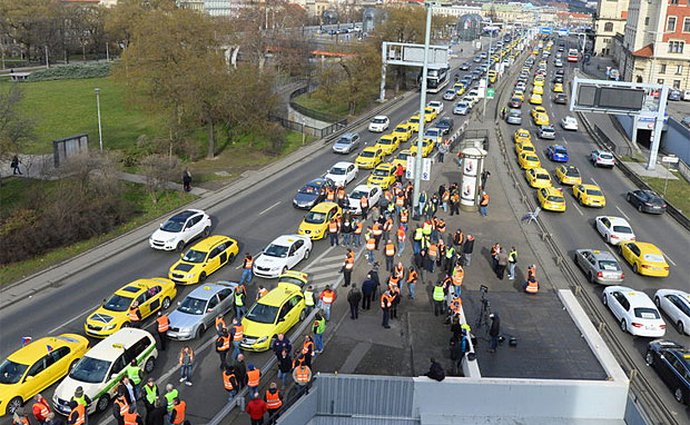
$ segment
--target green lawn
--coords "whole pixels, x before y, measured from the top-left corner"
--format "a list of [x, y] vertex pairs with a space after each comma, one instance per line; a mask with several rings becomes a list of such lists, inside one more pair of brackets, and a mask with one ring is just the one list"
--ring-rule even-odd
[[664, 190], [666, 183], [666, 179], [656, 178], [642, 178], [645, 182], [677, 208], [681, 209], [686, 216], [690, 215], [690, 183], [682, 177], [679, 173], [675, 173], [679, 180], [668, 180], [668, 184], [666, 188], [666, 193], [664, 197]]
[[[162, 131], [161, 119], [155, 115], [129, 105], [125, 102], [123, 90], [114, 83], [111, 78], [96, 78], [98, 79], [66, 80], [20, 83], [24, 94], [22, 109], [34, 120], [36, 127], [36, 140], [26, 145], [23, 150], [26, 153], [52, 153], [52, 141], [82, 133], [89, 134], [91, 150], [98, 149], [99, 143], [95, 88], [101, 88], [100, 98], [104, 145], [107, 149], [119, 149], [133, 145], [141, 133], [151, 137]], [[7, 90], [11, 83], [3, 79], [0, 83], [0, 90]]]
[[294, 98], [294, 102], [306, 108], [324, 113], [329, 114], [335, 117], [344, 118], [348, 115], [349, 110], [347, 102], [340, 102], [333, 104], [324, 101], [307, 93]]

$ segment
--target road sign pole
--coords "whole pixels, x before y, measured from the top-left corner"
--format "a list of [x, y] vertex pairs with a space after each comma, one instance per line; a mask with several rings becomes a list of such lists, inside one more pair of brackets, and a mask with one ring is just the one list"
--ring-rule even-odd
[[661, 136], [663, 128], [667, 102], [668, 90], [668, 86], [664, 85], [660, 91], [659, 105], [653, 133], [653, 137], [650, 149], [650, 154], [647, 166], [647, 170], [654, 170], [656, 165], [660, 143]]
[[414, 177], [413, 202], [414, 208], [413, 217], [418, 217], [418, 210], [420, 193], [422, 166], [422, 155], [425, 115], [424, 111], [426, 103], [427, 78], [428, 72], [428, 61], [430, 41], [432, 10], [432, 3], [424, 3], [427, 10], [423, 62], [420, 101], [420, 107], [417, 146], [416, 161]]

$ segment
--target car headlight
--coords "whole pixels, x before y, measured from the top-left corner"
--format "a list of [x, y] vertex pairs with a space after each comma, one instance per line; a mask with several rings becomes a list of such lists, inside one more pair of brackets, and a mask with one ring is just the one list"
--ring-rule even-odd
[[191, 279], [195, 277], [196, 275], [195, 273], [192, 273], [188, 274], [185, 276], [187, 279]]
[[114, 329], [116, 326], [116, 324], [109, 324], [111, 325], [107, 325], [103, 327], [103, 330], [106, 331]]
[[190, 328], [180, 328], [178, 332], [178, 334], [184, 335], [188, 335], [192, 333], [192, 329]]
[[280, 268], [280, 266], [276, 266], [278, 267], [273, 267], [269, 270], [274, 271], [278, 271]]
[[262, 337], [258, 339], [257, 338], [256, 344], [260, 344], [266, 341], [268, 338], [269, 337], [265, 336], [263, 337]]

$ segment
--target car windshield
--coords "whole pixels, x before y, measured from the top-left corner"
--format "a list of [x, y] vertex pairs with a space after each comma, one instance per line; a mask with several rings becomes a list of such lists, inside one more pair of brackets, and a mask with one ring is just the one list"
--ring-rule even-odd
[[345, 175], [346, 173], [346, 169], [344, 168], [337, 167], [333, 167], [329, 170], [329, 174], [334, 175]]
[[27, 365], [16, 363], [9, 360], [5, 360], [0, 366], [0, 384], [15, 384], [20, 381], [20, 380], [26, 371], [28, 367]]
[[372, 121], [372, 123], [378, 124], [382, 124], [386, 122], [386, 119], [382, 118], [374, 118]]
[[[564, 148], [555, 148], [554, 151], [554, 153], [563, 155], [567, 154], [567, 150]], [[547, 131], [550, 132], [554, 132], [551, 130]]]
[[566, 174], [571, 177], [579, 177], [580, 175], [579, 170], [578, 170], [574, 168], [568, 168]]
[[468, 103], [464, 102], [461, 102], [456, 105], [459, 108], [466, 108], [468, 107]]
[[618, 225], [614, 225], [613, 227], [613, 231], [619, 233], [632, 234], [633, 232], [631, 228], [626, 226]]
[[536, 175], [536, 179], [545, 180], [549, 180], [550, 178], [548, 174], [545, 174], [541, 173]]
[[319, 193], [320, 192], [320, 188], [310, 185], [304, 185], [298, 192], [298, 193], [303, 194], [311, 194], [315, 195]]
[[560, 203], [564, 202], [564, 198], [560, 196], [551, 195], [547, 197], [547, 200], [551, 202], [555, 202]]
[[513, 117], [519, 117], [521, 116], [521, 112], [520, 111], [512, 110], [514, 111], [510, 111], [510, 116]]
[[407, 132], [407, 128], [405, 127], [395, 127], [397, 128], [393, 131], [396, 132], [401, 133], [405, 133]]
[[659, 312], [655, 309], [651, 308], [637, 307], [639, 308], [634, 308], [634, 313], [635, 317], [645, 319], [660, 319], [660, 317]]
[[586, 192], [588, 195], [595, 196], [603, 196], [602, 192], [600, 190], [594, 189], [587, 189]]
[[372, 158], [375, 156], [375, 152], [371, 151], [362, 151], [360, 155], [361, 157], [368, 158]]
[[419, 123], [419, 118], [413, 118], [409, 120], [409, 122], [414, 124], [415, 123]]
[[191, 249], [183, 256], [182, 260], [186, 262], [195, 263], [200, 263], [204, 261], [206, 257], [207, 253], [193, 249]]
[[600, 269], [604, 271], [620, 271], [620, 268], [617, 262], [612, 260], [600, 260], [598, 263]]
[[391, 173], [387, 170], [379, 169], [376, 169], [373, 174], [376, 176], [379, 176], [384, 177], [389, 175]]
[[186, 219], [178, 216], [175, 216], [166, 221], [161, 227], [161, 229], [167, 232], [177, 233], [182, 231]]
[[393, 144], [393, 139], [389, 138], [381, 138], [378, 143], [382, 145], [386, 145]]
[[[286, 258], [289, 248], [290, 247], [281, 245], [271, 244], [264, 250], [263, 254], [269, 256], [281, 258]], [[308, 213], [307, 217], [312, 214], [313, 213]]]
[[103, 382], [111, 366], [111, 362], [84, 356], [69, 374], [69, 377], [78, 381], [89, 383], [99, 383]]
[[338, 144], [345, 145], [349, 145], [352, 143], [352, 139], [343, 137], [344, 138], [337, 139], [339, 140], [335, 143]]
[[598, 156], [602, 159], [613, 159], [613, 156], [609, 154], [603, 153], [602, 153]]
[[665, 261], [664, 257], [662, 255], [656, 254], [645, 254], [643, 257], [645, 261], [657, 263], [664, 263]]
[[538, 158], [536, 156], [529, 155], [525, 156], [525, 158], [527, 161], [538, 161]]
[[326, 214], [327, 213], [310, 211], [306, 216], [304, 220], [306, 223], [315, 224], [321, 224], [325, 222], [326, 218]]
[[104, 303], [103, 307], [108, 310], [118, 312], [122, 312], [127, 310], [131, 304], [133, 300], [132, 298], [125, 297], [115, 294], [114, 294]]
[[202, 315], [204, 312], [206, 306], [207, 300], [198, 299], [193, 297], [186, 297], [177, 310], [183, 313], [194, 315]]
[[437, 130], [427, 130], [425, 133], [425, 137], [437, 137], [439, 133]]
[[271, 306], [256, 302], [252, 307], [246, 315], [246, 319], [256, 322], [261, 323], [271, 324], [275, 322], [279, 307]]

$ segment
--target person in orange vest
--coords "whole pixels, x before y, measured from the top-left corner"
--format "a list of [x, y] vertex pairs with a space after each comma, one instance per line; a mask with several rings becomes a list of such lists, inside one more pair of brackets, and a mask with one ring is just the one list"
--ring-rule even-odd
[[401, 301], [401, 291], [400, 286], [396, 284], [397, 285], [389, 285], [390, 294], [392, 295], [393, 299], [390, 314], [391, 319], [398, 319], [397, 312], [398, 306]]
[[346, 197], [346, 192], [344, 187], [343, 186], [339, 186], [336, 191], [336, 197], [338, 205], [343, 209], [344, 205]]
[[397, 254], [399, 258], [401, 256], [403, 251], [404, 251], [406, 238], [406, 231], [405, 227], [401, 224], [400, 224], [396, 232], [397, 234]]
[[536, 266], [535, 264], [531, 264], [527, 269], [527, 280], [528, 280], [532, 277], [534, 277], [536, 281]]
[[[83, 405], [74, 400], [69, 401], [70, 412], [67, 418], [67, 425], [85, 425], [86, 421], [86, 406]], [[23, 418], [27, 419], [24, 425], [29, 425], [28, 419], [25, 417]]]
[[268, 410], [269, 417], [274, 416], [283, 405], [282, 396], [281, 392], [279, 391], [276, 383], [272, 382], [269, 386], [269, 388], [266, 392], [264, 397]]
[[131, 404], [128, 409], [128, 411], [124, 416], [124, 425], [144, 425], [143, 421], [141, 417], [138, 413], [136, 404]]
[[483, 217], [487, 217], [488, 213], [488, 208], [490, 200], [490, 198], [488, 194], [484, 191], [482, 191], [479, 206], [480, 215]]
[[404, 206], [406, 201], [405, 199], [404, 192], [400, 191], [396, 194], [395, 201], [395, 215], [399, 217]]
[[333, 202], [335, 199], [335, 189], [330, 186], [326, 188], [326, 200], [330, 202]]
[[380, 303], [383, 314], [382, 325], [384, 328], [389, 329], [390, 327], [389, 322], [392, 308], [394, 300], [394, 296], [391, 293], [390, 289], [386, 291], [381, 295]]
[[304, 363], [311, 367], [311, 362], [315, 352], [316, 347], [313, 339], [310, 335], [306, 335], [304, 339], [303, 345], [300, 354], [302, 354]]
[[134, 301], [129, 308], [128, 313], [129, 326], [135, 328], [139, 328], [141, 325], [142, 316], [139, 307], [139, 303], [136, 301]]
[[385, 248], [386, 270], [392, 272], [394, 267], [395, 246], [392, 241], [393, 240], [388, 239]]
[[124, 415], [128, 412], [129, 408], [129, 404], [125, 394], [126, 390], [121, 386], [117, 391], [117, 396], [113, 403], [112, 412], [113, 416], [116, 421], [118, 425], [124, 425]]
[[328, 225], [328, 232], [331, 246], [335, 246], [339, 245], [339, 241], [338, 237], [339, 227], [338, 219], [334, 216], [330, 221]]
[[215, 322], [215, 328], [217, 335], [221, 335], [223, 329], [227, 329], [227, 327], [223, 314], [220, 314], [216, 317]]
[[350, 285], [351, 281], [351, 277], [354, 266], [355, 258], [354, 252], [348, 247], [345, 260], [340, 270], [341, 274], [343, 272], [344, 282], [343, 286], [346, 287]]
[[461, 264], [457, 264], [455, 268], [453, 269], [453, 273], [451, 278], [451, 282], [453, 287], [453, 294], [457, 297], [461, 297], [463, 280], [464, 280], [464, 269]]
[[427, 261], [425, 262], [426, 268], [430, 273], [434, 273], [434, 266], [438, 258], [438, 244], [431, 242], [427, 250]]
[[223, 369], [226, 367], [226, 361], [227, 353], [229, 350], [231, 344], [230, 341], [230, 337], [228, 333], [227, 329], [223, 329], [222, 333], [217, 337], [215, 345], [216, 345], [216, 351], [218, 352], [220, 360], [220, 368]]
[[365, 220], [368, 218], [369, 203], [369, 199], [366, 195], [362, 195], [360, 199], [360, 206], [362, 219]]
[[169, 330], [170, 326], [168, 315], [162, 313], [160, 310], [157, 314], [156, 323], [157, 321], [157, 333], [159, 346], [157, 347], [161, 351], [165, 351], [167, 347], [167, 331]]
[[454, 296], [450, 304], [450, 310], [451, 316], [459, 316], [462, 310], [462, 301], [460, 297], [456, 296]]
[[260, 369], [256, 367], [253, 363], [248, 364], [247, 377], [247, 382], [248, 392], [251, 394], [257, 391], [260, 383], [261, 373]]
[[375, 259], [376, 243], [375, 238], [372, 233], [374, 232], [368, 232], [366, 236], [366, 245], [365, 247], [367, 251], [367, 260], [369, 265], [373, 265], [375, 263]]
[[228, 393], [228, 402], [232, 401], [238, 393], [239, 385], [236, 373], [236, 369], [232, 364], [224, 369], [222, 374], [223, 384], [225, 389]]
[[233, 349], [232, 358], [234, 361], [241, 352], [240, 348], [240, 344], [244, 337], [244, 328], [241, 322], [237, 318], [233, 318], [232, 322], [232, 326], [230, 330], [230, 337], [232, 341]]
[[410, 266], [408, 271], [407, 284], [408, 291], [408, 295], [411, 300], [414, 300], [415, 294], [415, 288], [418, 281], [419, 275], [415, 268], [412, 266]]
[[539, 290], [539, 284], [535, 276], [530, 276], [524, 286], [524, 291], [529, 294], [537, 294]]
[[32, 413], [36, 420], [41, 424], [45, 423], [48, 419], [48, 415], [52, 412], [49, 402], [39, 393], [34, 398], [34, 403], [32, 406]]
[[381, 238], [383, 234], [383, 229], [381, 223], [377, 222], [375, 222], [372, 227], [372, 234], [374, 238], [375, 242], [375, 249], [378, 250], [379, 245]]
[[180, 425], [185, 422], [186, 414], [186, 402], [182, 400], [177, 396], [173, 401], [173, 409], [170, 415], [170, 423], [173, 425]]
[[312, 376], [311, 368], [306, 365], [306, 364], [302, 363], [297, 365], [293, 370], [292, 374], [295, 384], [301, 387], [308, 385], [311, 382]]
[[393, 225], [394, 225], [393, 219], [391, 216], [387, 214], [387, 218], [384, 223], [382, 230], [383, 228], [382, 239], [385, 240], [389, 240], [390, 238], [390, 234], [393, 229]]
[[324, 314], [326, 321], [330, 321], [331, 306], [335, 301], [337, 297], [337, 293], [331, 289], [330, 285], [327, 285], [321, 293], [319, 298], [320, 300], [320, 307]]
[[242, 269], [242, 273], [239, 284], [241, 286], [245, 284], [245, 283], [250, 284], [252, 283], [253, 275], [253, 262], [254, 260], [252, 256], [249, 252], [246, 252], [243, 261]]
[[405, 207], [403, 207], [400, 212], [399, 219], [400, 224], [404, 229], [406, 233], [409, 229], [409, 224], [408, 226], [409, 220], [409, 210]]
[[28, 417], [25, 412], [23, 407], [20, 406], [20, 407], [16, 409], [13, 415], [12, 424], [13, 425], [30, 425], [30, 422]]
[[355, 247], [359, 247], [363, 244], [361, 239], [364, 227], [364, 223], [363, 220], [355, 219], [354, 218], [352, 223], [353, 231], [353, 244]]

